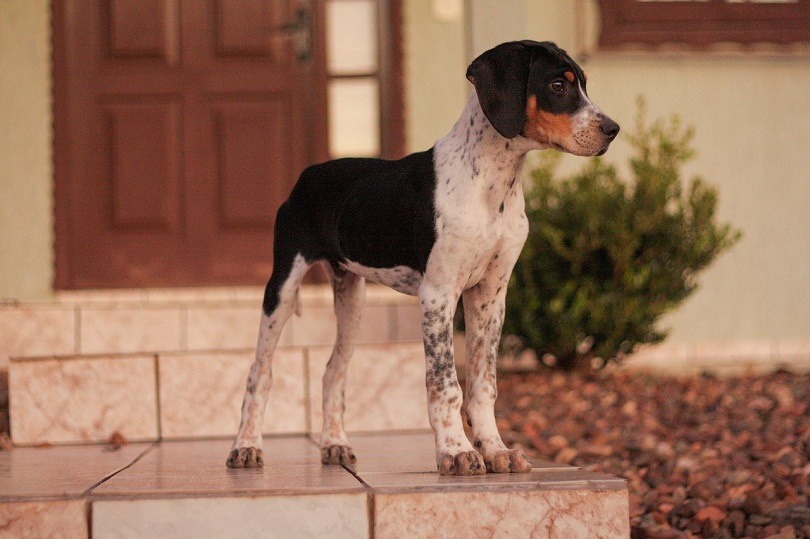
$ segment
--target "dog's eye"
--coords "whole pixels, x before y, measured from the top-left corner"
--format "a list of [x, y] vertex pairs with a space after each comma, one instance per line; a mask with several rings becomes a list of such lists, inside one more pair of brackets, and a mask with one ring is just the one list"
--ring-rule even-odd
[[550, 84], [550, 88], [555, 92], [561, 93], [565, 90], [565, 85], [563, 81], [559, 80], [555, 80]]

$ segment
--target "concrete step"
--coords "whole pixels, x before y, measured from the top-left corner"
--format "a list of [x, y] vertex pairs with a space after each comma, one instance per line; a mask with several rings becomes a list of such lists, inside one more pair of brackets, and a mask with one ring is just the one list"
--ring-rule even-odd
[[271, 437], [265, 440], [266, 469], [230, 470], [224, 466], [229, 440], [170, 441], [126, 445], [111, 451], [101, 446], [18, 448], [0, 454], [0, 528], [13, 536], [132, 537], [401, 537], [629, 537], [628, 496], [624, 480], [538, 460], [531, 473], [464, 477], [442, 477], [436, 474], [431, 433], [394, 434], [351, 436], [359, 464], [354, 470], [320, 464], [317, 446], [308, 436]]
[[[254, 356], [253, 348], [202, 352], [161, 352], [153, 354], [130, 354], [25, 358], [15, 358], [10, 362], [9, 387], [11, 438], [16, 446], [45, 444], [90, 443], [106, 442], [115, 434], [129, 441], [147, 441], [234, 435], [239, 424], [241, 404], [248, 372]], [[428, 428], [422, 342], [358, 345], [349, 367], [346, 409], [346, 426], [348, 431], [377, 431]], [[264, 424], [264, 433], [275, 434], [321, 432], [321, 379], [332, 346], [278, 347], [274, 360], [274, 379]]]
[[[21, 302], [10, 300], [0, 302], [0, 370], [8, 367], [9, 358], [59, 355], [152, 353], [156, 351], [200, 351], [218, 349], [252, 348], [256, 344], [263, 291], [259, 286], [191, 289], [63, 292], [51, 301]], [[358, 340], [363, 343], [383, 343], [416, 340], [420, 338], [419, 308], [415, 299], [377, 285], [368, 285], [364, 323]], [[331, 345], [335, 337], [335, 319], [332, 307], [331, 289], [327, 286], [311, 285], [302, 288], [302, 317], [292, 316], [280, 338], [280, 344], [287, 346]]]

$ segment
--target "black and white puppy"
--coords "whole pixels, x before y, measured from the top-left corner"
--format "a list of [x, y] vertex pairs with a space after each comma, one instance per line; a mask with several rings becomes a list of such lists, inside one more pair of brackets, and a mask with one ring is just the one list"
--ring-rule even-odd
[[[321, 449], [323, 464], [352, 464], [355, 460], [343, 426], [345, 375], [360, 323], [366, 278], [420, 298], [430, 423], [434, 431], [438, 472], [444, 475], [469, 475], [490, 472], [526, 472], [532, 467], [522, 453], [504, 446], [493, 415], [496, 396], [496, 359], [503, 320], [507, 282], [529, 231], [519, 173], [529, 150], [552, 148], [582, 156], [603, 155], [620, 128], [588, 99], [584, 71], [561, 49], [551, 42], [522, 41], [505, 43], [482, 54], [468, 68], [467, 77], [476, 88], [455, 127], [431, 149], [394, 161], [375, 159], [341, 159], [309, 167], [301, 175], [288, 200], [280, 208], [276, 219], [273, 272], [266, 288], [256, 356], [248, 377], [240, 428], [226, 465], [233, 468], [263, 466], [261, 426], [271, 383], [271, 359], [284, 323], [295, 309], [302, 277], [313, 262], [324, 261], [331, 271], [337, 318], [337, 340], [323, 379], [323, 425]], [[454, 367], [452, 322], [459, 296], [463, 297], [468, 365], [465, 410], [472, 431], [472, 443], [465, 434], [461, 418], [462, 394]]]

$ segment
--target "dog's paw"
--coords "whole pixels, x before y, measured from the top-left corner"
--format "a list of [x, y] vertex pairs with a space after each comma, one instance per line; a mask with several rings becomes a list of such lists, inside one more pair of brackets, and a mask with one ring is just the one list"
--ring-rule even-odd
[[259, 468], [263, 467], [263, 454], [261, 449], [253, 447], [244, 447], [242, 448], [236, 448], [231, 451], [226, 462], [227, 467], [232, 468]]
[[357, 460], [350, 446], [342, 445], [329, 445], [321, 448], [321, 462], [325, 465], [339, 465], [352, 466], [356, 464]]
[[505, 449], [500, 451], [497, 451], [488, 456], [484, 457], [487, 471], [495, 473], [520, 473], [532, 471], [532, 465], [520, 449]]
[[447, 454], [441, 454], [438, 459], [438, 468], [439, 474], [448, 476], [453, 475], [463, 476], [476, 475], [481, 475], [486, 473], [486, 466], [483, 457], [476, 451], [465, 451], [455, 455]]

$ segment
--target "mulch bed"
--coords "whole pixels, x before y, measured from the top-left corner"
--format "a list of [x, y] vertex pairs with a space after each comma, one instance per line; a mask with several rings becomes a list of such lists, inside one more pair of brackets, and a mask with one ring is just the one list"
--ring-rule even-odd
[[810, 463], [810, 375], [797, 375], [782, 371], [767, 375], [734, 377], [697, 376], [678, 378], [619, 370], [592, 374], [566, 374], [550, 371], [527, 374], [509, 374], [500, 376], [497, 409], [499, 427], [507, 445], [523, 447], [530, 455], [624, 478], [628, 481], [632, 538], [729, 537], [775, 538], [810, 537]]

